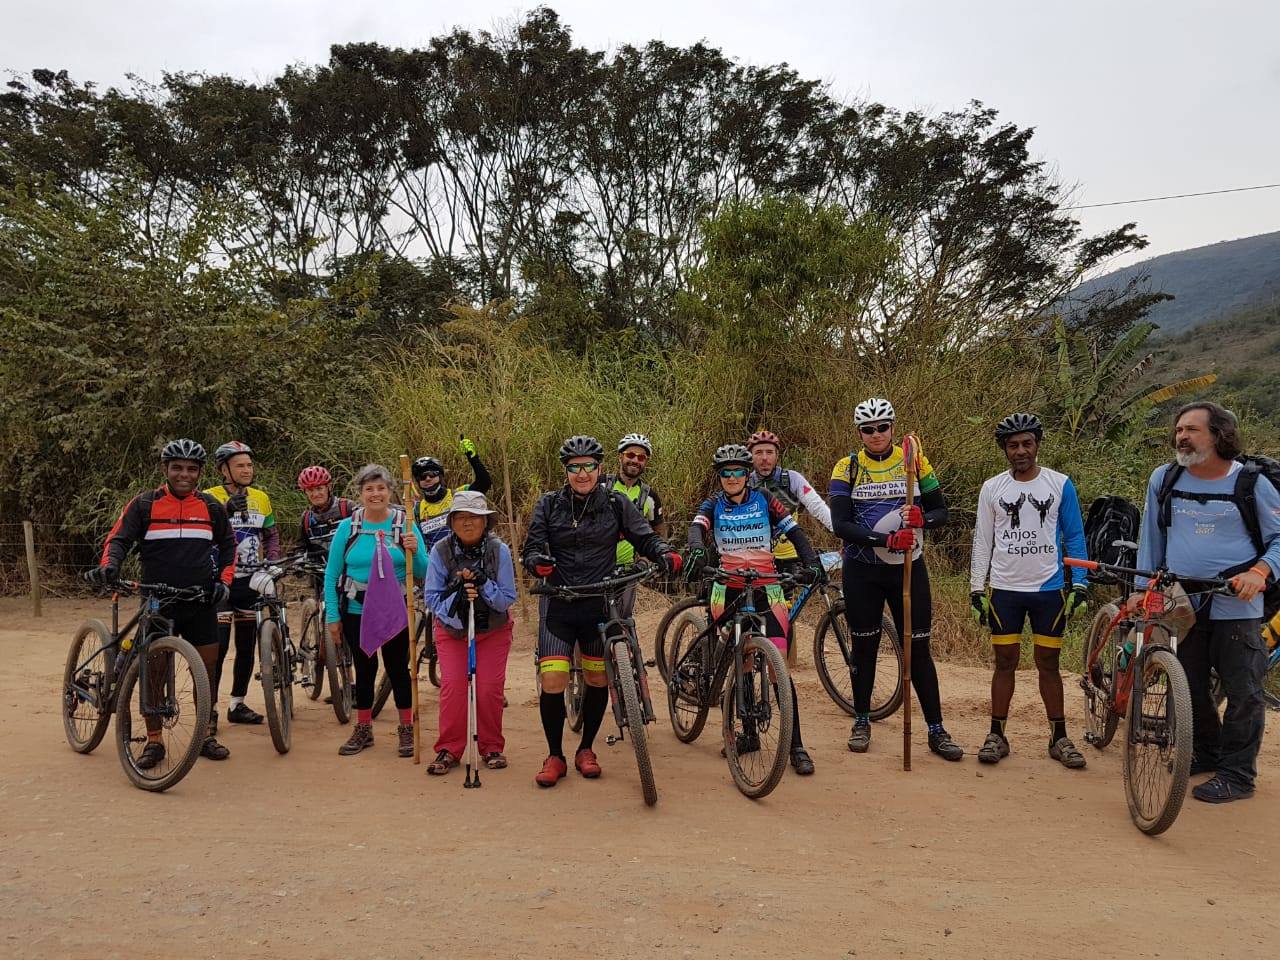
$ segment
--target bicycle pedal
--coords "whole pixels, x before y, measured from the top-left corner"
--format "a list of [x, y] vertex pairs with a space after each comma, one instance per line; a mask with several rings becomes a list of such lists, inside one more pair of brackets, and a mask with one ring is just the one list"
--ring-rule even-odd
[[613, 746], [622, 741], [622, 736], [606, 735], [606, 744], [609, 746]]
[[644, 661], [646, 667], [652, 667], [656, 666], [656, 659], [648, 659]]

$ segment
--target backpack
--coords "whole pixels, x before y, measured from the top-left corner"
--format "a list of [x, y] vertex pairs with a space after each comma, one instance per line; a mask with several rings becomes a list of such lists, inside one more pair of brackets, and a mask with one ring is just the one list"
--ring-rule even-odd
[[1115, 540], [1137, 542], [1140, 530], [1141, 515], [1137, 507], [1124, 498], [1117, 496], [1103, 496], [1093, 501], [1084, 522], [1084, 530], [1088, 557], [1098, 562], [1131, 567], [1136, 560], [1132, 549], [1114, 546]]
[[[352, 510], [350, 501], [344, 497], [337, 497], [338, 507], [338, 522], [352, 515]], [[308, 507], [304, 513], [302, 523], [308, 537], [310, 539], [312, 529], [315, 523], [315, 514], [313, 508]]]
[[[1157, 521], [1162, 531], [1171, 525], [1172, 502], [1175, 497], [1201, 503], [1224, 501], [1235, 504], [1257, 555], [1261, 556], [1267, 547], [1262, 538], [1256, 495], [1256, 486], [1259, 475], [1264, 476], [1280, 491], [1280, 461], [1259, 455], [1243, 455], [1236, 458], [1243, 466], [1237, 473], [1234, 491], [1229, 494], [1190, 493], [1174, 490], [1174, 485], [1186, 469], [1172, 461], [1166, 469], [1156, 498], [1157, 508]], [[1280, 607], [1280, 580], [1274, 579], [1264, 593], [1264, 619], [1269, 619]], [[1223, 573], [1230, 575], [1252, 566], [1252, 562], [1241, 567]]]
[[[349, 554], [362, 530], [364, 519], [364, 507], [356, 507], [349, 516], [351, 526], [348, 538], [344, 549], [342, 571], [339, 578], [338, 588], [344, 599], [365, 588], [365, 585], [351, 579], [346, 573], [346, 561]], [[392, 545], [398, 546], [402, 543], [407, 514], [403, 507], [392, 505], [390, 508], [392, 520], [391, 540]]]

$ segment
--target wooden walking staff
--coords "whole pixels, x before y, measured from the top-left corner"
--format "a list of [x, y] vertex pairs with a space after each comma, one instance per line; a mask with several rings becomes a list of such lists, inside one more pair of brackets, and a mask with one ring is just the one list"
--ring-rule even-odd
[[[902, 628], [903, 672], [903, 771], [911, 771], [911, 666], [912, 634], [911, 581], [914, 540], [913, 547], [906, 552], [903, 565], [903, 605]], [[918, 477], [919, 441], [913, 433], [902, 438], [903, 460], [906, 488], [904, 506], [909, 508], [914, 502]]]
[[[421, 763], [419, 708], [419, 676], [416, 625], [416, 609], [413, 580], [413, 566], [410, 555], [405, 551], [405, 586], [409, 640], [409, 662], [412, 678], [413, 761], [416, 765]], [[413, 483], [409, 456], [402, 453], [399, 457], [403, 484], [402, 500], [406, 513], [406, 527], [414, 523], [413, 508]], [[405, 536], [412, 536], [414, 531], [406, 529]], [[418, 549], [425, 549], [425, 545], [420, 540]]]

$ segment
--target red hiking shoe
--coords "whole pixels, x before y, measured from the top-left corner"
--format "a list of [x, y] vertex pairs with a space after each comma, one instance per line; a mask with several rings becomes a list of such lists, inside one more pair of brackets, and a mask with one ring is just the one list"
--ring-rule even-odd
[[548, 756], [540, 772], [535, 777], [535, 782], [543, 788], [552, 787], [567, 774], [567, 765], [563, 757], [553, 756]]
[[590, 779], [599, 777], [602, 772], [595, 753], [589, 749], [580, 749], [575, 756], [575, 767], [584, 778]]

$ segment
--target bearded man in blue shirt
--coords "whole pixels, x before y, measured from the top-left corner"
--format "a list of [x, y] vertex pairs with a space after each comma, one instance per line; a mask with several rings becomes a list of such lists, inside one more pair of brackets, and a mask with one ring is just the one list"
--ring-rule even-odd
[[[1219, 804], [1253, 796], [1265, 720], [1263, 688], [1267, 659], [1262, 633], [1263, 591], [1280, 570], [1280, 491], [1252, 464], [1243, 464], [1236, 416], [1215, 403], [1199, 402], [1186, 405], [1177, 414], [1172, 433], [1175, 461], [1157, 468], [1148, 484], [1139, 549], [1138, 568], [1150, 570], [1164, 567], [1185, 577], [1232, 578], [1235, 596], [1211, 595], [1187, 588], [1198, 604], [1196, 626], [1178, 644], [1178, 657], [1186, 672], [1192, 697], [1194, 732], [1193, 772], [1215, 772], [1211, 779], [1193, 788], [1194, 798]], [[1215, 668], [1227, 694], [1227, 707], [1220, 722], [1210, 690], [1210, 670]], [[1241, 471], [1252, 471], [1253, 497], [1242, 498]]]

